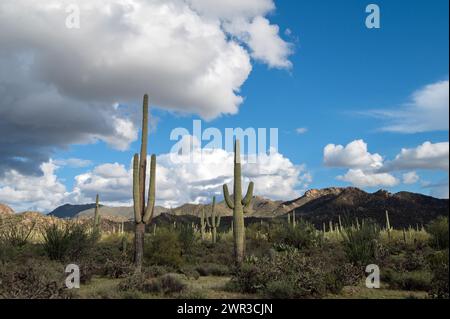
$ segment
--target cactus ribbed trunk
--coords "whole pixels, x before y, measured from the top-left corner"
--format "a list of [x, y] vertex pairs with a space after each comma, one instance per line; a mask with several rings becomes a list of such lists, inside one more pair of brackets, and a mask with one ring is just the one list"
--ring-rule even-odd
[[220, 225], [221, 217], [219, 214], [216, 218], [216, 213], [215, 206], [216, 202], [216, 198], [214, 195], [213, 200], [211, 207], [211, 221], [210, 223], [212, 231], [212, 243], [216, 243], [217, 241], [217, 229]]
[[134, 259], [136, 271], [140, 273], [142, 266], [144, 245], [145, 225], [151, 223], [154, 213], [156, 181], [156, 156], [152, 155], [151, 159], [148, 196], [148, 200], [146, 205], [146, 178], [147, 156], [148, 122], [148, 96], [145, 94], [143, 104], [142, 135], [140, 155], [135, 153], [133, 161], [133, 193], [135, 224], [135, 248]]
[[98, 232], [99, 231], [100, 223], [99, 206], [99, 196], [97, 193], [96, 198], [96, 200], [94, 216], [94, 231]]
[[241, 170], [240, 147], [240, 141], [236, 139], [235, 146], [234, 169], [234, 198], [232, 200], [229, 194], [227, 185], [223, 185], [225, 200], [229, 208], [233, 210], [233, 225], [234, 247], [235, 260], [237, 265], [241, 265], [244, 259], [245, 253], [245, 236], [244, 213], [244, 208], [248, 208], [253, 196], [253, 190], [254, 184], [250, 182], [245, 198], [242, 198], [242, 184]]
[[143, 260], [143, 250], [144, 244], [145, 228], [145, 224], [143, 223], [138, 223], [140, 224], [136, 224], [135, 231], [135, 251], [134, 260], [137, 272], [141, 272]]

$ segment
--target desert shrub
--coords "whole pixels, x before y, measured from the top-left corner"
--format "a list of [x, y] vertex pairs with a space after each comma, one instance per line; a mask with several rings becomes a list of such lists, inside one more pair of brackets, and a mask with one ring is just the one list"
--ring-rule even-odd
[[206, 264], [201, 264], [196, 267], [196, 271], [202, 276], [225, 276], [229, 275], [230, 271], [228, 267], [224, 265], [212, 263], [204, 263]]
[[130, 276], [125, 279], [118, 285], [118, 289], [120, 292], [129, 291], [135, 291], [145, 293], [149, 293], [169, 295], [175, 293], [179, 293], [183, 291], [186, 287], [186, 285], [182, 279], [178, 275], [174, 274], [167, 274], [154, 278], [148, 277], [146, 274], [143, 273], [139, 274], [134, 274]]
[[266, 288], [265, 289], [265, 293], [266, 297], [273, 299], [293, 299], [296, 294], [296, 288], [294, 284], [290, 281], [276, 280], [277, 281], [270, 282], [268, 283]]
[[152, 279], [148, 281], [144, 284], [144, 292], [152, 293], [156, 293], [160, 294], [169, 295], [182, 292], [187, 287], [183, 280], [178, 276], [174, 274], [168, 274]]
[[53, 299], [68, 298], [72, 295], [65, 286], [65, 279], [64, 266], [58, 263], [35, 259], [22, 263], [4, 263], [0, 264], [0, 298], [13, 299]]
[[143, 273], [133, 273], [133, 274], [127, 277], [121, 281], [117, 287], [119, 292], [128, 291], [143, 291], [144, 289], [144, 284], [146, 280], [147, 276]]
[[402, 272], [397, 272], [393, 270], [388, 270], [384, 272], [384, 276], [382, 273], [382, 281], [389, 284], [391, 288], [410, 291], [429, 291], [431, 284], [432, 277], [431, 273], [424, 271]]
[[204, 291], [197, 289], [190, 290], [192, 289], [185, 289], [187, 290], [183, 290], [177, 297], [177, 299], [186, 300], [198, 300], [203, 299], [203, 300], [208, 298], [207, 294]]
[[428, 225], [427, 228], [428, 233], [431, 235], [430, 241], [430, 245], [434, 248], [439, 250], [448, 249], [449, 247], [449, 226], [448, 217], [439, 217]]
[[174, 272], [175, 270], [173, 267], [156, 265], [151, 265], [149, 266], [145, 266], [143, 269], [143, 273], [148, 277], [158, 277], [168, 273]]
[[314, 225], [308, 222], [304, 221], [300, 221], [294, 228], [290, 225], [279, 225], [273, 228], [269, 232], [268, 237], [270, 242], [277, 244], [283, 244], [292, 246], [299, 249], [307, 249], [316, 247], [320, 246], [323, 240], [323, 234], [315, 229]]
[[353, 264], [365, 266], [374, 262], [377, 256], [378, 242], [380, 234], [380, 229], [375, 223], [366, 221], [359, 229], [349, 227], [345, 228], [342, 234], [343, 236], [343, 243], [344, 249], [348, 258]]
[[230, 289], [246, 293], [256, 293], [269, 298], [286, 298], [290, 299], [309, 298], [320, 298], [330, 292], [338, 292], [346, 284], [344, 275], [338, 272], [340, 265], [330, 265], [321, 258], [311, 257], [307, 257], [298, 251], [291, 251], [278, 253], [272, 258], [254, 258], [237, 269], [228, 287]]
[[182, 257], [191, 264], [195, 264], [212, 263], [229, 265], [234, 263], [233, 250], [233, 241], [223, 240], [214, 244], [207, 242], [198, 242], [194, 245], [190, 254]]
[[189, 225], [182, 224], [179, 228], [178, 239], [180, 243], [183, 255], [187, 254], [191, 252], [196, 239], [194, 229]]
[[177, 268], [182, 265], [183, 261], [182, 256], [182, 249], [180, 243], [178, 239], [177, 233], [163, 228], [157, 232], [155, 236], [152, 236], [147, 245], [147, 242], [144, 249], [144, 255], [149, 264], [165, 265], [170, 266]]
[[9, 218], [5, 221], [2, 221], [2, 224], [0, 224], [0, 244], [13, 247], [22, 247], [27, 244], [35, 228], [36, 223], [32, 223], [30, 224], [21, 222], [18, 218]]
[[43, 231], [43, 247], [45, 252], [50, 259], [63, 261], [64, 260], [78, 260], [91, 249], [98, 238], [97, 238], [96, 234], [89, 233], [88, 229], [85, 225], [74, 223], [68, 223], [64, 225], [57, 225], [55, 224], [45, 227]]
[[195, 266], [190, 265], [186, 265], [181, 267], [179, 272], [184, 275], [188, 278], [191, 278], [196, 280], [199, 279], [200, 275]]
[[432, 275], [431, 286], [429, 290], [429, 294], [432, 298], [445, 299], [449, 299], [449, 253], [448, 249], [446, 250], [437, 252], [429, 256], [429, 261], [430, 267], [432, 271]]
[[132, 264], [127, 260], [121, 259], [108, 259], [102, 268], [102, 276], [110, 278], [124, 278], [126, 277], [133, 272], [134, 268]]

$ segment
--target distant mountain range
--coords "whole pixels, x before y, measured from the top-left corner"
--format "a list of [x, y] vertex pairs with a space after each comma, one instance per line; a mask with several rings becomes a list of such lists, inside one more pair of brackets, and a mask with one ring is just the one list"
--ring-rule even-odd
[[76, 216], [77, 214], [81, 212], [95, 207], [95, 204], [90, 204], [76, 205], [67, 204], [60, 206], [55, 209], [47, 215], [54, 216], [60, 218], [72, 218]]
[[[389, 212], [391, 224], [397, 227], [426, 224], [437, 217], [442, 215], [449, 216], [449, 199], [439, 199], [419, 194], [404, 192], [393, 194], [383, 190], [373, 193], [368, 193], [357, 188], [350, 187], [346, 188], [330, 188], [308, 191], [302, 196], [294, 200], [285, 202], [272, 200], [256, 196], [252, 201], [251, 211], [245, 216], [259, 219], [264, 218], [283, 218], [289, 213], [295, 212], [297, 218], [307, 220], [319, 227], [325, 222], [328, 226], [329, 221], [337, 222], [340, 215], [342, 220], [354, 221], [356, 219], [371, 218], [381, 223], [385, 223], [385, 210]], [[179, 207], [171, 209], [158, 206], [155, 212], [155, 217], [162, 215], [169, 215], [175, 217], [198, 217], [204, 208], [208, 214], [210, 210], [210, 205], [185, 204]], [[62, 205], [49, 214], [61, 218], [80, 218], [93, 216], [95, 204], [85, 205]], [[116, 220], [128, 220], [133, 218], [133, 207], [113, 207], [101, 206], [100, 211], [101, 215]], [[225, 202], [221, 202], [216, 205], [217, 212], [223, 216], [232, 216], [232, 211], [226, 207]]]

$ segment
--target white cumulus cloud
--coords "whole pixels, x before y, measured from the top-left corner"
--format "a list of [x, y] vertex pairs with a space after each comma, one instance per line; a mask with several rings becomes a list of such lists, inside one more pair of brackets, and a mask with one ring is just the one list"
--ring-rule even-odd
[[408, 172], [403, 174], [402, 179], [404, 184], [409, 185], [416, 184], [420, 179], [420, 178], [417, 173], [418, 172], [413, 171], [412, 172]]
[[343, 181], [351, 183], [351, 184], [361, 188], [368, 187], [392, 187], [399, 184], [399, 180], [390, 174], [386, 173], [376, 173], [364, 171], [361, 169], [350, 169], [346, 174], [342, 176], [338, 176], [337, 179]]
[[403, 133], [413, 133], [433, 131], [448, 131], [449, 127], [449, 81], [445, 80], [430, 84], [413, 93], [409, 102], [395, 110], [376, 110], [369, 113], [374, 116], [379, 117], [386, 120], [388, 122], [380, 129], [384, 131]]
[[368, 145], [362, 140], [356, 140], [346, 145], [347, 146], [330, 144], [324, 148], [324, 162], [326, 166], [331, 167], [377, 169], [383, 166], [383, 157], [377, 153], [373, 154], [368, 152]]
[[437, 143], [426, 142], [414, 148], [403, 148], [394, 160], [386, 163], [385, 170], [420, 169], [440, 170], [449, 171], [449, 142]]
[[[252, 60], [261, 61], [271, 67], [290, 68], [291, 45], [281, 38], [278, 26], [270, 23], [267, 14], [276, 10], [273, 0], [224, 1], [188, 0], [53, 0], [41, 1], [19, 0], [1, 0], [0, 5], [0, 131], [0, 174], [11, 168], [26, 173], [40, 173], [39, 164], [49, 161], [56, 149], [65, 148], [73, 144], [86, 144], [100, 140], [119, 150], [126, 150], [137, 137], [136, 123], [140, 121], [136, 111], [144, 93], [148, 93], [153, 106], [185, 114], [198, 114], [207, 120], [226, 114], [237, 114], [244, 100], [239, 91], [252, 72]], [[80, 28], [66, 28], [66, 20], [74, 13], [65, 11], [76, 4], [79, 8]]]
[[[157, 203], [167, 207], [180, 205], [186, 203], [200, 203], [210, 201], [213, 195], [221, 196], [223, 184], [228, 183], [232, 187], [234, 154], [221, 149], [200, 149], [197, 143], [193, 143], [194, 147], [191, 153], [178, 154], [175, 162], [173, 153], [164, 154], [157, 156], [157, 185], [156, 189]], [[295, 165], [288, 159], [278, 152], [258, 155], [257, 163], [249, 163], [244, 160], [242, 170], [244, 187], [251, 181], [255, 182], [255, 194], [273, 199], [290, 199], [299, 196], [308, 186], [312, 179], [303, 165]], [[84, 174], [77, 176], [75, 190], [80, 198], [93, 198], [97, 192], [102, 195], [103, 201], [115, 203], [130, 203], [132, 175], [130, 168], [117, 164], [104, 164]], [[201, 160], [191, 160], [196, 158]]]
[[13, 170], [9, 171], [2, 177], [0, 177], [0, 202], [8, 204], [17, 211], [29, 210], [46, 211], [52, 210], [57, 206], [61, 204], [68, 194], [64, 185], [57, 177], [55, 173], [58, 167], [51, 160], [50, 162], [41, 164], [40, 168], [43, 176], [25, 176], [18, 172]]

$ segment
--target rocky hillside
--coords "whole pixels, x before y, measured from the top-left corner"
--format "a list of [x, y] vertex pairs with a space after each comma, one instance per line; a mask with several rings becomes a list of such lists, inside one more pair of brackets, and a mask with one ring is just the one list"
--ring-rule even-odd
[[373, 193], [368, 193], [356, 188], [330, 188], [328, 189], [309, 191], [303, 196], [293, 201], [284, 203], [284, 208], [288, 208], [289, 213], [295, 212], [296, 216], [312, 222], [317, 226], [321, 227], [323, 223], [327, 224], [331, 221], [337, 222], [340, 215], [343, 220], [353, 221], [357, 218], [370, 218], [375, 220], [381, 224], [385, 224], [385, 211], [389, 212], [391, 224], [396, 227], [405, 227], [426, 224], [437, 217], [443, 215], [449, 216], [449, 201], [435, 198], [419, 194], [404, 192], [393, 194], [383, 190]]
[[[286, 214], [295, 212], [296, 216], [312, 222], [318, 227], [322, 227], [323, 223], [337, 222], [338, 218], [354, 221], [358, 217], [359, 219], [371, 218], [384, 225], [385, 219], [385, 210], [389, 211], [391, 222], [395, 227], [412, 226], [426, 224], [438, 216], [449, 214], [449, 200], [436, 199], [425, 195], [403, 192], [392, 194], [383, 190], [373, 193], [368, 193], [357, 188], [349, 187], [347, 188], [331, 188], [310, 190], [297, 199], [285, 202], [271, 200], [257, 196], [253, 198], [251, 210], [246, 214], [246, 218], [286, 218]], [[206, 213], [210, 211], [210, 205], [185, 204], [176, 208], [156, 207], [155, 217], [163, 215], [178, 217], [189, 216], [195, 218], [199, 217], [202, 209], [206, 209]], [[94, 213], [93, 204], [85, 205], [65, 205], [57, 208], [49, 215], [63, 218], [91, 218]], [[115, 222], [127, 221], [133, 219], [133, 207], [113, 207], [101, 206], [100, 211], [103, 218]], [[232, 211], [222, 201], [216, 204], [217, 211], [221, 216], [228, 217], [232, 215]], [[11, 209], [4, 205], [0, 205], [0, 215], [13, 213]]]
[[[155, 207], [155, 217], [165, 213], [175, 216], [192, 216], [196, 217], [201, 216], [202, 209], [205, 209], [208, 214], [211, 208], [211, 205], [191, 204], [185, 204], [181, 206], [174, 208]], [[282, 203], [281, 201], [272, 201], [268, 199], [257, 196], [253, 198], [251, 210], [249, 211], [248, 216], [257, 217], [274, 217], [275, 211], [279, 208]], [[100, 211], [101, 215], [107, 217], [113, 217], [126, 220], [132, 219], [134, 214], [133, 207], [113, 207], [101, 206]], [[216, 204], [216, 212], [222, 216], [232, 216], [232, 210], [229, 209], [223, 201]], [[91, 208], [86, 210], [82, 211], [75, 215], [77, 217], [93, 216], [94, 212], [94, 208]]]
[[14, 210], [8, 206], [3, 204], [0, 204], [0, 217], [3, 216], [8, 216], [14, 214]]

